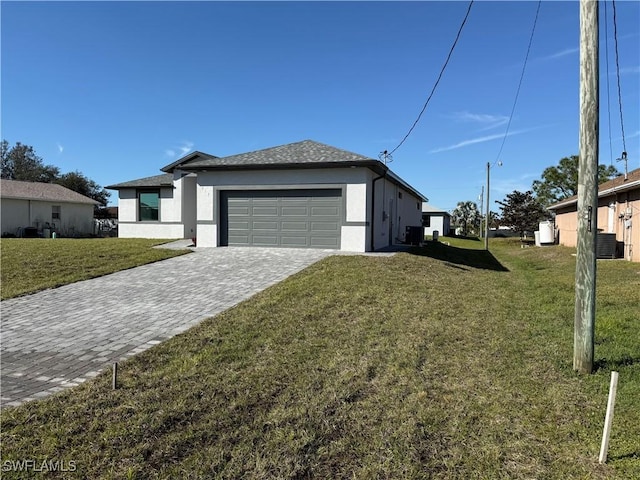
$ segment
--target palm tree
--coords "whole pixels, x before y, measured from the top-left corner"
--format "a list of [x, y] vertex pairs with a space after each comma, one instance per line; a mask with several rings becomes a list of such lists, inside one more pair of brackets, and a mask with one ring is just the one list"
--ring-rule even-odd
[[467, 236], [469, 230], [478, 226], [481, 218], [481, 215], [475, 202], [467, 201], [462, 202], [458, 202], [457, 206], [452, 213], [452, 220], [455, 225], [462, 227], [463, 235]]

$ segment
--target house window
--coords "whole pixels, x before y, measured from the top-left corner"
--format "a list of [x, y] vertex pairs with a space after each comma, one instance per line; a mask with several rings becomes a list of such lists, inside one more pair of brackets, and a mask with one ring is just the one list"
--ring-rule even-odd
[[424, 215], [423, 218], [423, 225], [424, 227], [428, 227], [432, 226], [430, 224], [430, 215]]
[[52, 221], [56, 220], [60, 220], [61, 206], [59, 206], [53, 205], [52, 208], [52, 216], [51, 214]]
[[159, 221], [159, 205], [160, 193], [158, 189], [154, 191], [142, 191], [138, 193], [139, 207], [139, 221]]
[[403, 196], [402, 192], [398, 192], [398, 198], [401, 199], [403, 198]]

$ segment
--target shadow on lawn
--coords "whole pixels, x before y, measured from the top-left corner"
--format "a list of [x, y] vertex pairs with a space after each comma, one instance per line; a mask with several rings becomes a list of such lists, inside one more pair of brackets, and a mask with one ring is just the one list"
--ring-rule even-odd
[[603, 370], [613, 370], [618, 369], [622, 367], [630, 366], [636, 364], [640, 362], [640, 358], [635, 358], [627, 354], [623, 354], [621, 357], [608, 359], [606, 358], [599, 359], [594, 362], [594, 371]]
[[414, 247], [408, 250], [408, 253], [416, 255], [425, 256], [446, 262], [451, 266], [467, 271], [467, 267], [505, 272], [509, 271], [488, 251], [475, 249], [466, 249], [449, 246], [443, 243], [437, 242], [426, 242], [423, 247]]

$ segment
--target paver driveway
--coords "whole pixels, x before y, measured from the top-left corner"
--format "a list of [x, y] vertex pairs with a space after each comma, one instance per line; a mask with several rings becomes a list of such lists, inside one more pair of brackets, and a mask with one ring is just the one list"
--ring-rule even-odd
[[193, 253], [101, 277], [1, 302], [1, 405], [18, 405], [23, 402], [42, 397], [92, 378], [113, 362], [132, 356], [191, 327], [204, 319], [215, 315], [317, 261], [338, 252], [331, 250], [318, 250], [228, 247], [211, 249], [198, 249]]

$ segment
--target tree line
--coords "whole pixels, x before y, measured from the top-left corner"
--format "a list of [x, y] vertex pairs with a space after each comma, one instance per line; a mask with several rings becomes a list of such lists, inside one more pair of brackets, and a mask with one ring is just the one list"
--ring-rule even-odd
[[[578, 194], [578, 185], [579, 155], [573, 155], [561, 159], [558, 165], [549, 167], [544, 170], [540, 179], [533, 182], [531, 190], [524, 192], [517, 191], [507, 194], [504, 200], [495, 202], [500, 206], [500, 214], [490, 211], [489, 224], [492, 229], [501, 226], [508, 227], [522, 235], [526, 232], [532, 232], [538, 229], [539, 222], [552, 219], [552, 215], [548, 207], [570, 197]], [[466, 201], [458, 203], [452, 214], [452, 222], [461, 228], [464, 235], [478, 232], [484, 218], [475, 202]], [[599, 184], [603, 183], [620, 174], [614, 166], [607, 166], [600, 164], [598, 168], [598, 180]]]
[[3, 140], [0, 145], [0, 177], [4, 179], [33, 182], [52, 183], [58, 184], [92, 199], [99, 203], [96, 209], [101, 210], [106, 207], [110, 194], [107, 190], [78, 171], [62, 173], [57, 166], [45, 164], [42, 158], [37, 155], [33, 147], [18, 142], [10, 147], [8, 141]]

